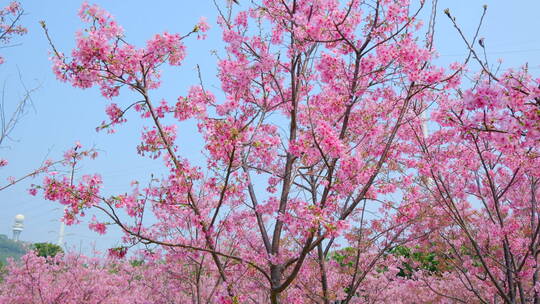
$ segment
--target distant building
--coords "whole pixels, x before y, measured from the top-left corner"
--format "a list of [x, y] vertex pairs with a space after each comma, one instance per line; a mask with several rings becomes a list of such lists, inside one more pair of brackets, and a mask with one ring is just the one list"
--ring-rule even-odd
[[24, 215], [20, 214], [17, 214], [14, 219], [15, 221], [12, 227], [13, 235], [12, 240], [15, 241], [19, 241], [20, 235], [24, 228], [24, 219], [25, 219]]

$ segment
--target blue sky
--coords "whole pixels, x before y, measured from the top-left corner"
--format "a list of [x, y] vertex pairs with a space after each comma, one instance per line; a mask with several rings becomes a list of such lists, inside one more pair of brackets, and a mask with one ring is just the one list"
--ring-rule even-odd
[[[22, 92], [18, 74], [19, 69], [27, 87], [40, 86], [32, 96], [34, 106], [20, 122], [11, 136], [16, 140], [8, 143], [8, 147], [0, 150], [0, 158], [9, 159], [10, 165], [0, 170], [0, 185], [5, 184], [7, 176], [19, 176], [28, 172], [46, 158], [57, 158], [77, 140], [85, 146], [94, 146], [102, 152], [96, 161], [84, 163], [80, 173], [100, 172], [105, 182], [105, 193], [120, 193], [129, 190], [129, 183], [135, 179], [147, 179], [150, 173], [160, 173], [162, 163], [141, 158], [134, 153], [139, 137], [139, 124], [128, 116], [128, 124], [112, 136], [94, 129], [105, 119], [104, 108], [106, 102], [97, 89], [79, 90], [56, 80], [50, 69], [49, 47], [37, 21], [44, 20], [58, 48], [68, 53], [74, 46], [74, 32], [81, 27], [77, 12], [82, 1], [21, 1], [26, 13], [21, 22], [30, 32], [16, 41], [20, 46], [0, 50], [7, 62], [0, 67], [0, 80], [6, 83], [6, 98], [16, 101]], [[174, 100], [181, 95], [185, 96], [188, 87], [198, 82], [195, 66], [200, 64], [205, 83], [219, 96], [219, 85], [215, 77], [215, 56], [211, 54], [212, 50], [221, 50], [219, 27], [215, 26], [216, 14], [212, 0], [186, 1], [154, 1], [150, 6], [146, 0], [122, 1], [102, 0], [93, 2], [107, 9], [124, 29], [130, 43], [141, 45], [154, 34], [163, 31], [185, 33], [191, 30], [201, 16], [206, 16], [212, 27], [205, 41], [190, 39], [187, 43], [188, 58], [180, 68], [167, 69], [163, 75], [163, 87], [153, 93], [154, 99]], [[528, 62], [532, 72], [537, 75], [540, 64], [540, 39], [534, 31], [540, 27], [540, 18], [536, 15], [540, 9], [540, 3], [536, 0], [507, 1], [439, 0], [435, 45], [441, 56], [437, 61], [442, 65], [465, 58], [466, 48], [442, 10], [448, 7], [469, 37], [476, 28], [484, 4], [488, 4], [488, 12], [480, 36], [485, 38], [490, 62], [495, 63], [497, 58], [503, 58], [505, 67], [521, 65]], [[10, 234], [14, 216], [22, 212], [26, 217], [25, 229], [20, 238], [32, 242], [56, 242], [59, 225], [58, 219], [62, 213], [60, 205], [26, 194], [30, 183], [40, 183], [41, 177], [0, 192], [0, 234]], [[95, 242], [97, 250], [117, 245], [118, 234], [100, 236], [88, 230], [85, 223], [67, 228], [66, 242], [68, 247], [87, 252]], [[193, 134], [195, 127], [188, 123], [179, 127], [180, 136], [189, 140], [180, 141], [180, 147], [192, 160], [204, 164], [200, 152], [201, 140]], [[130, 102], [130, 95], [123, 95], [114, 102], [125, 105]], [[244, 6], [249, 0], [239, 0]], [[3, 7], [8, 1], [0, 1]]]

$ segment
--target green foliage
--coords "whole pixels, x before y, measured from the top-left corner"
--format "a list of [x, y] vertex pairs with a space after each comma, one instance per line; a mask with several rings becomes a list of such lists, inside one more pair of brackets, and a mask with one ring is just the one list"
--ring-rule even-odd
[[[463, 245], [460, 248], [461, 255], [464, 256], [469, 256], [472, 260], [472, 266], [477, 267], [482, 267], [482, 264], [480, 260], [480, 257], [478, 256], [473, 248], [469, 248]], [[491, 247], [490, 249], [494, 251], [500, 250], [503, 248], [497, 247]]]
[[401, 277], [405, 277], [410, 278], [414, 272], [421, 270], [425, 270], [434, 273], [438, 272], [439, 260], [438, 262], [437, 255], [433, 252], [425, 252], [418, 250], [414, 250], [408, 247], [404, 246], [398, 246], [389, 251], [392, 255], [404, 257], [406, 261], [402, 263], [402, 267], [399, 267], [400, 271], [397, 275]]
[[131, 266], [136, 267], [142, 266], [144, 264], [144, 260], [131, 260], [130, 262]]
[[[432, 273], [437, 273], [441, 271], [441, 262], [445, 259], [434, 252], [428, 252], [419, 248], [412, 248], [404, 246], [397, 246], [390, 250], [386, 255], [392, 255], [396, 257], [403, 257], [404, 261], [400, 267], [398, 267], [400, 270], [397, 276], [409, 278], [412, 277], [413, 273], [417, 271], [422, 270]], [[338, 263], [342, 267], [354, 267], [354, 260], [356, 249], [347, 246], [346, 248], [332, 252], [330, 258]], [[375, 270], [380, 273], [388, 271], [387, 266], [378, 266]]]
[[3, 278], [6, 272], [5, 265], [4, 263], [0, 261], [0, 284], [3, 280]]
[[355, 249], [351, 247], [347, 247], [343, 249], [338, 251], [333, 252], [331, 256], [331, 259], [336, 261], [337, 262], [338, 262], [341, 267], [346, 267], [344, 266], [350, 267], [354, 266], [353, 257], [354, 257]]
[[37, 253], [38, 256], [43, 257], [54, 257], [55, 255], [59, 253], [63, 253], [63, 249], [59, 246], [55, 244], [44, 242], [42, 243], [37, 243], [33, 244], [33, 247]]
[[19, 242], [16, 242], [11, 240], [5, 235], [0, 235], [0, 262], [5, 263], [7, 259], [7, 258], [11, 257], [14, 258], [18, 258], [25, 254], [26, 250], [23, 244]]

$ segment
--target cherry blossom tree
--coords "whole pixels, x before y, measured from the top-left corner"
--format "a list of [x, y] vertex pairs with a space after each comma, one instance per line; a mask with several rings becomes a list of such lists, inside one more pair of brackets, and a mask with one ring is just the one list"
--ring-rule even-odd
[[[0, 287], [0, 302], [5, 303], [140, 303], [165, 303], [168, 297], [175, 297], [181, 304], [186, 298], [180, 293], [171, 293], [174, 288], [167, 288], [167, 294], [161, 294], [155, 289], [158, 282], [166, 286], [166, 281], [160, 281], [164, 277], [158, 273], [159, 267], [135, 266], [129, 263], [118, 263], [113, 259], [88, 258], [72, 254], [65, 255], [60, 254], [55, 257], [46, 258], [40, 257], [33, 253], [28, 253], [17, 263], [12, 262], [7, 269], [10, 273]], [[145, 268], [144, 275], [139, 274]], [[151, 273], [158, 276], [150, 277]]]
[[[310, 292], [326, 303], [344, 296], [347, 303], [356, 295], [365, 278], [386, 251], [409, 238], [405, 232], [415, 218], [413, 212], [404, 216], [393, 212], [402, 202], [384, 198], [396, 192], [396, 183], [407, 182], [393, 176], [408, 153], [399, 149], [400, 142], [410, 140], [401, 130], [406, 123], [418, 120], [422, 107], [440, 91], [455, 86], [454, 74], [429, 64], [433, 52], [418, 41], [420, 22], [416, 17], [424, 3], [413, 6], [407, 2], [377, 1], [374, 6], [354, 0], [343, 7], [337, 1], [264, 1], [243, 12], [220, 11], [219, 23], [226, 45], [226, 55], [217, 62], [224, 97], [219, 101], [216, 95], [202, 85], [195, 85], [175, 102], [156, 102], [153, 90], [160, 86], [160, 65], [181, 65], [186, 52], [183, 40], [192, 35], [202, 35], [208, 27], [203, 21], [185, 36], [167, 33], [155, 35], [142, 49], [130, 44], [122, 29], [106, 11], [85, 3], [78, 14], [90, 26], [77, 35], [77, 46], [68, 57], [55, 48], [44, 24], [44, 28], [53, 48], [54, 71], [59, 79], [82, 89], [97, 85], [105, 98], [112, 99], [120, 94], [123, 87], [140, 94], [141, 100], [125, 105], [110, 103], [106, 110], [110, 121], [101, 125], [102, 130], [126, 123], [125, 113], [129, 110], [137, 111], [151, 125], [142, 131], [142, 140], [137, 149], [139, 155], [162, 159], [170, 174], [161, 180], [144, 187], [137, 183], [129, 193], [106, 197], [100, 195], [101, 179], [97, 174], [83, 177], [77, 186], [61, 176], [48, 176], [42, 188], [46, 198], [67, 205], [66, 223], [74, 223], [85, 208], [98, 208], [125, 232], [130, 242], [158, 245], [172, 256], [178, 251], [194, 260], [212, 259], [213, 263], [206, 271], [214, 271], [219, 279], [218, 296], [229, 302], [244, 302], [255, 285], [271, 303], [289, 302], [309, 295], [295, 283], [298, 277], [312, 275], [321, 283]], [[171, 117], [181, 121], [192, 119], [197, 121], [207, 157], [207, 168], [194, 167], [182, 154], [174, 122], [169, 122]], [[346, 292], [331, 293], [332, 276], [326, 264], [330, 251], [350, 243], [356, 257]], [[375, 220], [367, 218], [368, 205], [380, 204], [380, 213]], [[152, 212], [159, 222], [150, 225], [143, 221], [144, 212]], [[91, 227], [101, 233], [105, 232], [106, 224], [94, 222]], [[134, 219], [130, 222], [118, 215], [120, 208]], [[259, 175], [267, 181], [256, 184], [252, 175]]]
[[539, 79], [535, 79], [524, 69], [510, 70], [497, 76], [487, 70], [478, 75], [474, 87], [459, 94], [442, 96], [443, 101], [432, 115], [440, 128], [427, 138], [418, 141], [421, 148], [416, 166], [420, 174], [419, 183], [431, 209], [427, 212], [430, 218], [422, 221], [422, 226], [437, 226], [436, 233], [430, 237], [430, 242], [437, 242], [442, 256], [448, 257], [453, 267], [450, 279], [460, 282], [465, 289], [480, 302], [525, 303], [538, 303], [538, 258], [539, 216], [538, 212], [540, 165], [540, 118]]
[[[540, 161], [540, 88], [540, 80], [529, 74], [527, 67], [505, 71], [499, 75], [491, 70], [486, 59], [482, 59], [475, 49], [477, 34], [470, 41], [466, 38], [448, 9], [446, 13], [469, 49], [469, 58], [476, 60], [482, 71], [471, 77], [474, 81], [471, 88], [444, 92], [431, 116], [436, 131], [428, 136], [418, 136], [416, 157], [411, 157], [410, 166], [418, 171], [416, 198], [424, 203], [422, 210], [426, 217], [416, 223], [418, 230], [433, 229], [430, 237], [417, 243], [419, 247], [436, 253], [449, 267], [439, 276], [420, 274], [421, 286], [431, 293], [455, 302], [504, 303], [538, 303], [538, 248], [539, 218], [538, 209], [539, 193], [538, 188]], [[450, 292], [448, 286], [455, 286], [459, 292]], [[480, 43], [480, 48], [485, 48], [484, 43]]]

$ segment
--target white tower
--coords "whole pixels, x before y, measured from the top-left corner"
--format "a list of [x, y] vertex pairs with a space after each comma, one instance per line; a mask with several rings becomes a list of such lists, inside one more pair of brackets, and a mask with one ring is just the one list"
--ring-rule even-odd
[[[65, 223], [62, 221], [60, 221], [59, 237], [58, 238], [57, 245], [61, 247], [65, 246], [64, 245], [65, 227]], [[66, 205], [64, 208], [64, 214], [66, 213], [67, 207]]]
[[13, 235], [12, 239], [15, 241], [19, 241], [19, 238], [21, 233], [24, 228], [24, 219], [25, 219], [24, 215], [21, 214], [17, 214], [15, 217], [15, 221], [12, 227]]
[[422, 130], [424, 139], [427, 139], [429, 132], [427, 122], [427, 109], [423, 109], [425, 110], [421, 113], [421, 118], [423, 121], [422, 126]]

